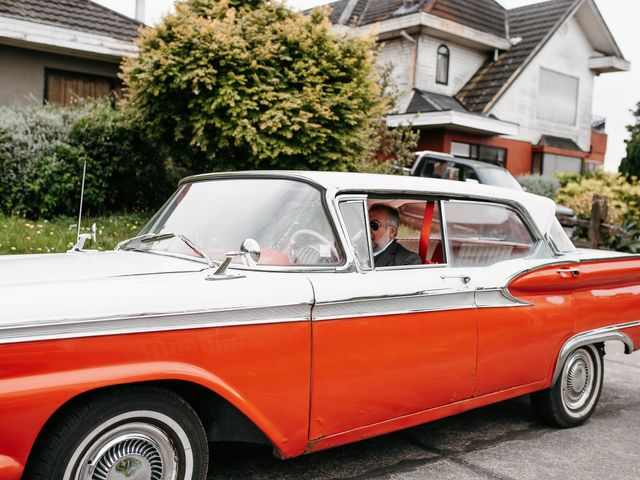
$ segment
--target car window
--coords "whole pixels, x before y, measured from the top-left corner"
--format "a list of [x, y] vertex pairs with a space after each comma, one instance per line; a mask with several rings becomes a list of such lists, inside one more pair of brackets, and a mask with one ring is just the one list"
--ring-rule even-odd
[[346, 201], [340, 203], [340, 210], [353, 248], [355, 257], [361, 269], [369, 271], [372, 267], [368, 241], [369, 231], [366, 224], [365, 205], [364, 201]]
[[483, 203], [455, 201], [447, 201], [444, 205], [448, 250], [450, 254], [450, 263], [454, 266], [487, 266], [505, 260], [528, 256], [533, 250], [535, 240], [521, 219], [515, 211], [501, 205]]
[[[184, 185], [160, 212], [141, 232], [160, 234], [171, 233], [184, 235], [214, 259], [223, 259], [226, 252], [237, 251], [245, 239], [254, 238], [261, 247], [260, 265], [286, 266], [291, 265], [318, 266], [335, 265], [343, 261], [332, 227], [323, 207], [321, 191], [303, 182], [280, 179], [248, 179], [244, 178], [202, 181]], [[151, 242], [141, 241], [134, 245], [138, 250], [161, 251], [197, 256], [183, 241], [174, 238]]]
[[[446, 263], [442, 236], [440, 202], [432, 200], [404, 199], [386, 199], [369, 198], [368, 205], [370, 210], [375, 205], [385, 205], [396, 210], [398, 217], [398, 227], [396, 236], [392, 244], [388, 244], [391, 248], [376, 251], [375, 236], [370, 230], [374, 251], [375, 268], [396, 267], [403, 266], [441, 264]], [[382, 242], [382, 248], [386, 242]], [[386, 259], [381, 262], [381, 258]]]

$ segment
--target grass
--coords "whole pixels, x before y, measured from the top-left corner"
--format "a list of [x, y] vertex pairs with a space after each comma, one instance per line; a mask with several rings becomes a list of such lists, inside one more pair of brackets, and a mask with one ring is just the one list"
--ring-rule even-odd
[[[51, 220], [33, 220], [17, 217], [0, 215], [0, 254], [23, 254], [56, 253], [65, 252], [75, 244], [77, 231], [77, 218], [67, 217], [62, 217]], [[116, 214], [102, 217], [83, 217], [81, 233], [89, 233], [91, 224], [96, 222], [97, 232], [97, 240], [96, 244], [89, 240], [84, 244], [87, 249], [108, 250], [113, 249], [118, 241], [135, 236], [150, 217], [151, 213]]]

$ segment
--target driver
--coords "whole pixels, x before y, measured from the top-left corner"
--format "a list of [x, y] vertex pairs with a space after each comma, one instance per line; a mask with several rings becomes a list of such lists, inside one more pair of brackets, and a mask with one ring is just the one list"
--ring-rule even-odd
[[398, 243], [396, 239], [399, 226], [399, 214], [396, 209], [386, 204], [379, 203], [371, 206], [369, 210], [369, 216], [372, 242], [374, 251], [374, 255], [375, 267], [395, 266], [404, 265], [418, 265], [422, 263], [419, 255], [407, 249]]

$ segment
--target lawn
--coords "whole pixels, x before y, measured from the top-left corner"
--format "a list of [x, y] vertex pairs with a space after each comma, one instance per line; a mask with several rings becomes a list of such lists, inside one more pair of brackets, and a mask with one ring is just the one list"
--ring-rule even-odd
[[[77, 218], [63, 217], [51, 220], [33, 220], [17, 217], [0, 215], [0, 254], [28, 254], [65, 252], [75, 244], [77, 231]], [[141, 229], [150, 217], [151, 213], [145, 213], [120, 214], [101, 217], [82, 217], [82, 233], [89, 233], [91, 224], [96, 222], [97, 232], [97, 243], [93, 244], [90, 240], [85, 243], [87, 249], [112, 250], [118, 241], [135, 236]]]

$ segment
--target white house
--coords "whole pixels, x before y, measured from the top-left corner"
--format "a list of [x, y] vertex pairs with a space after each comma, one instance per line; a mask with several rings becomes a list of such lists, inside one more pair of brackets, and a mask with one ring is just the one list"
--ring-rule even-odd
[[630, 64], [624, 58], [593, 0], [555, 0], [507, 10], [493, 0], [340, 0], [331, 4], [331, 19], [336, 29], [358, 35], [373, 31], [382, 45], [379, 61], [393, 64], [392, 77], [402, 92], [397, 114], [388, 117], [388, 125], [411, 124], [421, 130], [419, 149], [436, 150], [504, 165], [515, 174], [534, 173], [550, 174], [557, 170], [570, 171], [593, 168], [603, 163], [606, 149], [606, 134], [592, 128], [592, 102], [594, 77], [603, 73], [629, 70]]

